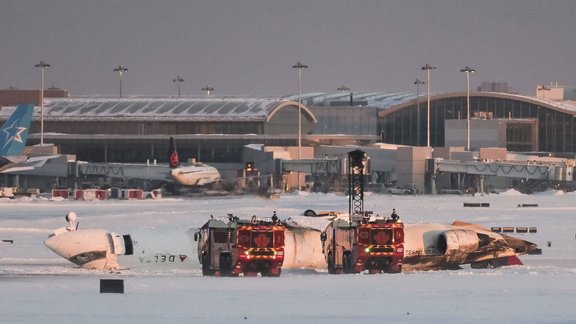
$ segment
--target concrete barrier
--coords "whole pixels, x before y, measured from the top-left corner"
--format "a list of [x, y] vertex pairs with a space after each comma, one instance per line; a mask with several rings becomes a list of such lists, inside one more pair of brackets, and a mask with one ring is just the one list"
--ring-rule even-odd
[[122, 279], [100, 279], [100, 293], [119, 293], [123, 294], [124, 292], [124, 283]]
[[502, 227], [494, 226], [496, 227], [491, 227], [491, 231], [493, 232], [500, 233], [514, 233], [514, 232], [523, 234], [524, 233], [537, 233], [537, 227], [519, 227], [513, 228], [515, 227]]
[[490, 204], [488, 203], [465, 203], [467, 202], [463, 203], [463, 207], [490, 207]]
[[538, 207], [538, 204], [518, 204], [518, 207]]

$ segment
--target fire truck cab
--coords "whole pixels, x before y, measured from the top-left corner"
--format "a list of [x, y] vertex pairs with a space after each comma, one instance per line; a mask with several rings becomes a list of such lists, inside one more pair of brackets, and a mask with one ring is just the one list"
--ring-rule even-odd
[[236, 276], [240, 275], [251, 276], [261, 273], [262, 276], [280, 276], [284, 257], [284, 234], [285, 228], [275, 217], [270, 221], [257, 219], [255, 215], [249, 220], [242, 220], [230, 214], [227, 220], [211, 219], [200, 228], [199, 232], [195, 233], [194, 237], [198, 244], [198, 257], [202, 267], [203, 275]]
[[370, 273], [397, 273], [401, 272], [404, 252], [404, 226], [401, 222], [390, 219], [378, 219], [370, 221], [368, 216], [353, 218], [351, 222], [341, 219], [336, 219], [331, 222], [321, 236], [323, 251], [328, 267], [329, 273], [358, 273], [366, 270]]
[[347, 220], [338, 217], [333, 219], [321, 236], [323, 251], [330, 273], [357, 273], [367, 270], [371, 273], [377, 273], [381, 272], [394, 273], [401, 272], [404, 253], [404, 225], [399, 221], [399, 217], [394, 210], [390, 218], [375, 219], [371, 220], [370, 212], [364, 211], [364, 181], [367, 158], [366, 153], [358, 149], [348, 153], [349, 205], [349, 215]]

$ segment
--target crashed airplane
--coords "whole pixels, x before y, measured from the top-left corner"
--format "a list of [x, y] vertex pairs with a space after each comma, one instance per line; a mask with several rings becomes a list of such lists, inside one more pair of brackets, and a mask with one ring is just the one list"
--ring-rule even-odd
[[[473, 268], [483, 268], [523, 264], [517, 256], [525, 254], [540, 254], [541, 250], [533, 243], [510, 236], [494, 232], [480, 226], [457, 221], [450, 225], [440, 224], [405, 224], [404, 255], [402, 262], [402, 272], [422, 270], [433, 270], [456, 269], [468, 264]], [[191, 264], [193, 247], [193, 240], [190, 235], [195, 229], [181, 233], [179, 240], [172, 235], [146, 242], [146, 237], [136, 237], [136, 235], [121, 235], [102, 229], [79, 229], [76, 213], [71, 212], [65, 217], [70, 225], [56, 230], [44, 243], [47, 247], [60, 256], [83, 268], [90, 269], [121, 269], [154, 266], [175, 266], [196, 267], [198, 264]], [[296, 216], [286, 220], [285, 251], [283, 269], [327, 269], [327, 264], [323, 254], [321, 236], [323, 229], [306, 226], [306, 216]]]

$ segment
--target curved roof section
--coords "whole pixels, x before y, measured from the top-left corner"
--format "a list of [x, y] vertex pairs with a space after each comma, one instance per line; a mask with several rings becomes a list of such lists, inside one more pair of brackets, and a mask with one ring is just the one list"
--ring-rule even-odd
[[[155, 98], [132, 98], [128, 99], [94, 98], [72, 98], [68, 99], [47, 99], [44, 108], [45, 118], [55, 120], [83, 120], [88, 117], [97, 120], [120, 120], [124, 118], [132, 120], [136, 119], [143, 120], [208, 121], [233, 121], [237, 122], [260, 121], [269, 121], [278, 110], [289, 106], [298, 107], [298, 102], [277, 98], [183, 98], [177, 99]], [[317, 121], [312, 112], [302, 104], [301, 108], [304, 114], [308, 115], [309, 120]]]
[[[571, 116], [576, 116], [576, 101], [558, 101], [540, 98], [538, 97], [496, 92], [471, 92], [470, 97], [484, 97], [497, 98], [521, 101], [532, 104], [537, 105], [563, 113], [573, 115]], [[391, 106], [387, 110], [378, 112], [378, 117], [384, 117], [387, 115], [410, 106], [417, 105], [415, 94], [413, 99]], [[443, 100], [444, 99], [460, 97], [466, 97], [466, 92], [457, 92], [459, 93], [437, 94], [430, 97], [431, 101]], [[426, 98], [426, 95], [421, 95], [420, 104], [424, 104], [422, 97]]]
[[[403, 92], [389, 93], [380, 92], [358, 93], [352, 92], [353, 98], [353, 102], [355, 106], [374, 106], [384, 109], [416, 99], [416, 94]], [[331, 106], [338, 105], [342, 106], [342, 104], [350, 101], [350, 92], [324, 93], [316, 92], [314, 93], [309, 93], [301, 94], [301, 101], [308, 106]], [[285, 97], [287, 99], [295, 101], [298, 101], [298, 94]]]

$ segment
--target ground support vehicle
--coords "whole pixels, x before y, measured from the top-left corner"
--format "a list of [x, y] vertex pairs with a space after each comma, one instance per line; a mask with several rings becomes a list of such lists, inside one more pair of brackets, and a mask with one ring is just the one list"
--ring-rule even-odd
[[199, 229], [194, 238], [198, 241], [198, 257], [202, 267], [203, 275], [230, 276], [237, 276], [241, 274], [245, 276], [254, 276], [259, 273], [263, 276], [280, 276], [284, 257], [284, 244], [285, 226], [279, 222], [276, 216], [270, 221], [257, 219], [255, 215], [251, 220], [242, 220], [229, 214], [227, 221], [212, 218]]
[[357, 273], [365, 271], [372, 273], [397, 273], [401, 272], [404, 253], [404, 223], [390, 219], [379, 219], [372, 221], [353, 220], [351, 223], [343, 219], [337, 219], [329, 224], [325, 232], [320, 235], [323, 242], [323, 251], [328, 267], [329, 273]]
[[404, 226], [395, 211], [390, 218], [375, 219], [371, 220], [371, 214], [364, 211], [364, 169], [367, 157], [363, 151], [355, 150], [348, 153], [349, 199], [349, 216], [347, 220], [343, 218], [335, 218], [321, 234], [322, 250], [327, 263], [329, 273], [359, 273], [367, 270], [370, 274], [382, 272], [393, 273], [401, 272], [404, 253]]

